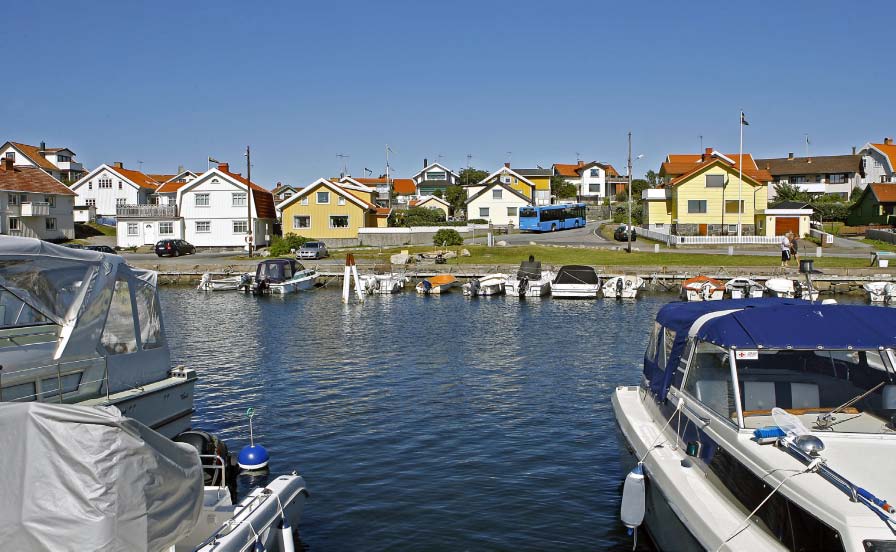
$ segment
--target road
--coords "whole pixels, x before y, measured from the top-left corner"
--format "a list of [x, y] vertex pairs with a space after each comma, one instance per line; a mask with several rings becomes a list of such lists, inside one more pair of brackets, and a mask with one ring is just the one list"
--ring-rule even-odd
[[[524, 233], [504, 235], [495, 235], [495, 241], [505, 241], [510, 245], [524, 245], [534, 242], [538, 244], [553, 245], [600, 247], [617, 246], [621, 243], [608, 241], [599, 235], [597, 231], [601, 223], [597, 222], [588, 222], [585, 227], [548, 233]], [[486, 244], [486, 237], [482, 235], [472, 239], [467, 239], [465, 243], [478, 244]]]

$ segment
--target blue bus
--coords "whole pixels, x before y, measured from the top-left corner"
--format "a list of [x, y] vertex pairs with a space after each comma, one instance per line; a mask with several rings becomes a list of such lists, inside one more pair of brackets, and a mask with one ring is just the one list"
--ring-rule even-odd
[[586, 210], [584, 202], [573, 204], [560, 204], [519, 208], [519, 229], [524, 230], [543, 232], [583, 227], [585, 223]]

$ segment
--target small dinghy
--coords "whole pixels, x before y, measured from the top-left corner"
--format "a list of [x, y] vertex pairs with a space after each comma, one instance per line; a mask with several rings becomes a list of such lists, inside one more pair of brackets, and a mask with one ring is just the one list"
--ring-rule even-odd
[[449, 274], [440, 274], [423, 280], [417, 284], [416, 289], [417, 293], [426, 295], [447, 293], [454, 287], [458, 285], [457, 277]]
[[259, 263], [256, 270], [255, 281], [251, 288], [252, 294], [288, 294], [303, 290], [309, 290], [315, 286], [319, 277], [317, 272], [313, 269], [307, 269], [300, 263], [292, 259], [268, 259]]
[[879, 281], [877, 282], [870, 282], [863, 284], [863, 288], [866, 292], [869, 301], [874, 303], [881, 302], [887, 304], [896, 302], [896, 283], [892, 282], [887, 282]]
[[689, 301], [705, 301], [722, 300], [724, 297], [725, 285], [721, 282], [715, 279], [702, 275], [685, 280], [682, 284], [680, 294], [682, 299]]
[[597, 298], [600, 292], [601, 288], [600, 278], [592, 267], [588, 266], [574, 265], [568, 265], [561, 267], [551, 285], [551, 293], [553, 297], [564, 298]]
[[400, 292], [404, 287], [408, 279], [403, 275], [391, 273], [383, 274], [368, 274], [360, 276], [360, 282], [365, 292], [370, 295], [379, 294], [392, 294]]
[[475, 278], [466, 283], [462, 286], [463, 294], [467, 296], [490, 296], [504, 294], [507, 279], [507, 275], [501, 273], [487, 274], [481, 278]]
[[757, 298], [763, 297], [765, 289], [761, 284], [749, 278], [743, 277], [738, 277], [728, 281], [725, 285], [725, 289], [729, 294], [732, 299]]
[[246, 289], [250, 289], [252, 284], [252, 276], [246, 273], [235, 276], [230, 276], [222, 278], [212, 278], [211, 273], [204, 273], [196, 290], [205, 291], [225, 291]]
[[628, 299], [636, 299], [638, 290], [644, 286], [644, 280], [637, 276], [622, 275], [610, 278], [603, 284], [602, 289], [603, 296], [607, 298]]
[[770, 296], [784, 298], [794, 298], [814, 301], [818, 299], [819, 294], [818, 290], [810, 289], [806, 284], [786, 278], [770, 278], [765, 282], [765, 286]]
[[553, 271], [543, 271], [542, 266], [540, 261], [535, 261], [534, 257], [530, 256], [528, 261], [522, 262], [516, 275], [511, 275], [507, 280], [505, 287], [505, 291], [508, 296], [525, 297], [538, 297], [550, 294], [551, 290], [551, 283], [554, 277]]

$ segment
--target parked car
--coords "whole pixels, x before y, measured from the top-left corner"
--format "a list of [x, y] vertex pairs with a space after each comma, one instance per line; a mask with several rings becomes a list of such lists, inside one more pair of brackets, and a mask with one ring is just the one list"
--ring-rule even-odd
[[73, 243], [63, 243], [62, 246], [65, 247], [73, 249], [85, 249], [84, 245]]
[[307, 242], [301, 247], [297, 253], [297, 259], [318, 259], [330, 256], [324, 243], [319, 241], [317, 242]]
[[85, 247], [86, 249], [99, 252], [111, 254], [117, 254], [117, 252], [112, 248], [106, 245], [90, 245]]
[[[620, 225], [614, 232], [614, 239], [618, 241], [628, 241], [627, 229], [628, 231], [627, 225]], [[632, 241], [636, 241], [637, 237], [637, 230], [632, 227], [631, 238]]]
[[159, 257], [166, 256], [179, 256], [183, 254], [195, 254], [195, 246], [183, 240], [177, 239], [165, 239], [156, 243], [155, 248], [155, 252]]

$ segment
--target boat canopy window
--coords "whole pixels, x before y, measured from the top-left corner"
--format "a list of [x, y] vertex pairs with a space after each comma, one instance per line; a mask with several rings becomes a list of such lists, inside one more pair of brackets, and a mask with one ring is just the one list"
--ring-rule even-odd
[[658, 342], [661, 338], [663, 328], [659, 323], [655, 322], [650, 336], [645, 354], [646, 359], [650, 361], [657, 362], [656, 355], [658, 348], [659, 350]]
[[724, 349], [715, 345], [701, 341], [697, 343], [684, 386], [684, 390], [708, 408], [726, 419], [737, 420], [737, 413], [735, 407], [733, 386], [730, 367], [728, 360], [728, 352]]
[[49, 324], [53, 322], [5, 288], [0, 285], [0, 329], [34, 325]]
[[257, 280], [266, 279], [276, 282], [281, 282], [293, 277], [291, 264], [287, 262], [264, 262], [259, 264], [257, 274]]
[[[0, 288], [2, 288], [2, 304], [6, 307], [2, 317], [4, 327], [29, 325], [37, 323], [62, 322], [77, 298], [82, 282], [89, 277], [94, 266], [87, 263], [73, 264], [65, 260], [44, 257], [28, 262], [23, 262], [16, 260], [0, 260]], [[19, 318], [19, 309], [22, 305], [26, 305]]]
[[541, 278], [542, 265], [540, 261], [522, 261], [517, 276], [521, 278], [525, 277], [531, 280], [537, 280]]
[[[893, 424], [896, 419], [896, 376], [886, 361], [884, 352], [877, 350], [786, 350], [761, 350], [744, 358], [738, 358], [736, 362], [745, 426], [750, 429], [773, 424], [770, 409], [778, 407], [799, 416], [808, 429], [852, 433], [893, 433]], [[819, 414], [825, 414], [866, 393], [869, 394], [834, 414], [834, 422], [828, 427], [817, 426]]]
[[586, 266], [572, 265], [562, 266], [554, 281], [555, 284], [577, 284], [596, 285], [600, 283], [599, 278], [593, 268]]
[[134, 319], [132, 313], [132, 305], [130, 287], [126, 279], [117, 279], [115, 283], [112, 298], [101, 341], [107, 352], [111, 354], [122, 354], [135, 352], [137, 348]]

